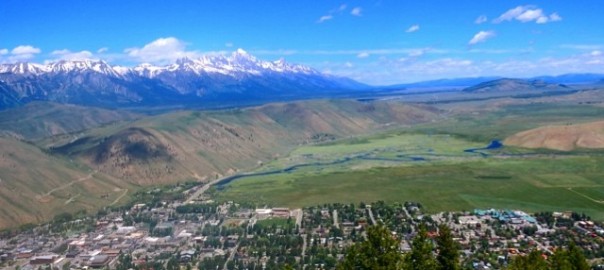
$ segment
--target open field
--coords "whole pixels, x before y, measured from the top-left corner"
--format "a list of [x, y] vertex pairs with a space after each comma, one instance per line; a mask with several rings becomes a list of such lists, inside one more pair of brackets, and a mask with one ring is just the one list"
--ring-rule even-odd
[[[528, 211], [556, 211], [571, 210], [588, 214], [597, 219], [604, 219], [604, 202], [596, 202], [604, 199], [604, 158], [570, 156], [555, 158], [542, 157], [519, 159], [488, 158], [463, 162], [419, 163], [415, 166], [403, 166], [352, 171], [330, 172], [326, 173], [305, 171], [252, 178], [234, 182], [222, 192], [218, 193], [221, 199], [247, 201], [294, 207], [307, 206], [331, 202], [353, 202], [383, 200], [395, 202], [414, 201], [422, 203], [429, 212], [453, 210], [470, 210], [474, 208], [516, 208]], [[593, 200], [574, 192], [570, 188], [584, 194]]]
[[[604, 152], [597, 150], [577, 150], [565, 153], [543, 149], [527, 149], [509, 146], [500, 149], [481, 151], [487, 155], [463, 152], [467, 149], [484, 147], [492, 140], [505, 138], [517, 132], [547, 124], [581, 123], [600, 119], [604, 112], [603, 108], [588, 106], [540, 104], [506, 106], [497, 110], [472, 114], [462, 113], [434, 123], [420, 124], [389, 133], [365, 137], [356, 137], [318, 145], [302, 146], [286, 156], [264, 166], [273, 170], [297, 164], [310, 164], [361, 156], [373, 158], [369, 159], [354, 158], [346, 162], [323, 166], [308, 166], [284, 173], [240, 179], [224, 187], [224, 192], [218, 192], [220, 199], [246, 201], [296, 207], [332, 202], [352, 202], [381, 200], [394, 201], [419, 201], [431, 212], [480, 208], [517, 208], [529, 211], [558, 211], [571, 210], [588, 214], [597, 219], [604, 219]], [[404, 157], [416, 157], [422, 160], [409, 160]]]
[[[43, 118], [57, 128], [57, 132], [44, 133], [49, 124], [41, 125], [30, 134], [24, 127], [30, 124], [17, 125], [14, 133], [47, 136], [32, 143], [17, 142], [12, 135], [0, 142], [4, 151], [0, 165], [0, 186], [6, 187], [0, 198], [6, 206], [0, 215], [11, 223], [0, 222], [0, 228], [31, 222], [44, 221], [63, 211], [72, 212], [84, 209], [93, 212], [102, 206], [122, 204], [142, 187], [187, 181], [208, 181], [253, 170], [266, 175], [235, 180], [220, 196], [224, 198], [291, 205], [314, 205], [321, 202], [391, 200], [430, 200], [423, 203], [433, 210], [468, 208], [478, 205], [486, 207], [515, 206], [530, 210], [563, 210], [567, 208], [595, 214], [600, 200], [602, 170], [586, 171], [574, 159], [598, 160], [604, 156], [603, 151], [582, 149], [564, 152], [542, 149], [529, 149], [507, 146], [501, 149], [481, 150], [471, 153], [463, 150], [486, 147], [492, 140], [501, 140], [517, 133], [547, 125], [575, 125], [602, 120], [604, 108], [584, 103], [588, 95], [572, 102], [552, 100], [559, 97], [544, 97], [525, 99], [504, 98], [432, 104], [423, 102], [408, 104], [396, 101], [361, 102], [352, 100], [321, 100], [291, 103], [268, 104], [260, 107], [219, 111], [178, 111], [138, 118], [132, 122], [119, 118], [110, 123], [85, 121], [73, 127], [66, 124], [73, 122], [59, 113], [56, 120]], [[548, 190], [543, 197], [558, 203], [551, 205], [542, 200], [511, 196], [514, 192], [533, 195], [538, 190]], [[488, 175], [495, 167], [508, 166], [506, 175]], [[39, 116], [34, 112], [26, 110], [29, 121], [38, 122]], [[560, 196], [570, 196], [581, 203], [559, 201]], [[89, 115], [106, 114], [110, 121], [116, 115], [92, 110]], [[567, 165], [571, 167], [571, 173], [560, 173], [555, 171]], [[62, 107], [54, 106], [47, 115], [55, 115]], [[499, 194], [490, 191], [506, 188], [508, 193]], [[482, 190], [475, 188], [487, 180], [489, 184]], [[532, 162], [535, 169], [519, 170]], [[387, 177], [402, 174], [401, 180]], [[90, 125], [97, 128], [80, 131]], [[490, 183], [508, 180], [500, 185]]]

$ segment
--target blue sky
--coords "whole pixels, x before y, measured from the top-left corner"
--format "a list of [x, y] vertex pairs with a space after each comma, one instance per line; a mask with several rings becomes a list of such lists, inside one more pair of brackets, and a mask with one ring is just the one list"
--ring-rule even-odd
[[502, 76], [521, 77], [579, 72], [604, 72], [604, 17], [601, 13], [604, 3], [598, 0], [572, 1], [416, 1], [275, 1], [192, 1], [112, 1], [62, 1], [4, 0], [0, 7], [0, 62], [32, 61], [42, 63], [55, 60], [84, 58], [103, 59], [113, 64], [130, 66], [145, 62], [167, 64], [180, 57], [194, 57], [208, 53], [227, 53], [240, 47], [261, 59], [274, 60], [283, 57], [289, 62], [305, 64], [327, 73], [346, 76], [371, 84], [390, 84], [444, 78], [498, 75]]

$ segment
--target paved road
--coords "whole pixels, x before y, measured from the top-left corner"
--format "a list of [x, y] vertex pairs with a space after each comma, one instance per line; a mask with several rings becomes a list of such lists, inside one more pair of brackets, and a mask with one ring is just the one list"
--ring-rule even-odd
[[223, 265], [223, 270], [227, 270], [227, 266], [229, 261], [231, 261], [234, 257], [234, 256], [237, 251], [239, 246], [239, 241], [236, 246], [232, 249], [229, 255], [229, 257], [225, 262], [224, 267]]
[[333, 212], [333, 226], [334, 226], [339, 229], [338, 214], [337, 210], [334, 209]]
[[303, 243], [301, 255], [301, 258], [304, 258], [307, 246], [306, 234], [304, 234], [300, 236], [303, 238]]
[[373, 225], [377, 225], [377, 222], [376, 222], [372, 212], [371, 208], [367, 208], [367, 211], [371, 220]]
[[534, 239], [533, 237], [529, 236], [527, 238], [532, 241], [536, 243], [540, 248], [551, 255], [553, 254], [553, 252], [549, 250], [546, 246]]
[[189, 203], [198, 198], [213, 185], [217, 183], [223, 179], [224, 178], [220, 178], [209, 182], [205, 184], [191, 195], [189, 197], [185, 202], [185, 203]]
[[302, 209], [294, 209], [293, 211], [292, 209], [292, 214], [295, 215], [296, 219], [296, 225], [301, 231], [302, 229], [302, 223], [303, 213]]
[[405, 213], [406, 216], [409, 220], [411, 224], [410, 229], [411, 229], [411, 233], [414, 233], [415, 231], [412, 217], [407, 210], [405, 206], [402, 207], [402, 208]]

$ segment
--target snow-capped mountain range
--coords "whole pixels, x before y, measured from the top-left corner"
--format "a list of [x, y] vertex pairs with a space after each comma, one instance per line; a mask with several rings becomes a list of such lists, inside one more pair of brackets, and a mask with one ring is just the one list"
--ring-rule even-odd
[[0, 73], [10, 73], [28, 75], [39, 75], [45, 73], [53, 73], [64, 72], [62, 73], [92, 71], [111, 76], [117, 77], [134, 74], [151, 78], [165, 72], [174, 72], [178, 71], [191, 72], [199, 75], [205, 73], [219, 73], [225, 75], [235, 76], [242, 73], [256, 75], [261, 75], [268, 72], [288, 73], [314, 75], [320, 74], [319, 72], [309, 67], [303, 65], [289, 64], [283, 58], [273, 62], [259, 60], [242, 49], [238, 49], [229, 56], [219, 55], [205, 55], [197, 59], [183, 58], [177, 60], [174, 64], [163, 66], [157, 66], [147, 63], [141, 64], [132, 68], [120, 66], [112, 66], [102, 60], [96, 60], [88, 59], [68, 61], [64, 60], [49, 63], [44, 65], [40, 64], [23, 62], [12, 64], [4, 64], [0, 65]]
[[283, 58], [273, 62], [260, 60], [240, 49], [229, 55], [205, 55], [197, 59], [183, 58], [177, 60], [173, 64], [162, 66], [143, 64], [133, 67], [113, 66], [102, 60], [63, 60], [44, 64], [26, 63], [0, 64], [0, 108], [16, 106], [35, 100], [46, 100], [67, 103], [108, 107], [156, 105], [173, 105], [199, 103], [202, 107], [204, 102], [216, 102], [235, 100], [261, 101], [328, 96], [333, 93], [367, 88], [367, 86], [350, 79], [324, 74], [307, 66], [287, 63]]

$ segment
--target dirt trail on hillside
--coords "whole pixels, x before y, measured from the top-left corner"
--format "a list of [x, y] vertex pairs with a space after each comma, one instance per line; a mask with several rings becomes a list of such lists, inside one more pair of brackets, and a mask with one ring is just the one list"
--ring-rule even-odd
[[46, 193], [41, 195], [37, 195], [36, 198], [39, 202], [45, 203], [50, 201], [50, 195], [55, 192], [69, 187], [73, 185], [74, 184], [81, 182], [86, 181], [92, 178], [94, 174], [95, 174], [99, 171], [96, 170], [85, 176], [77, 179], [61, 186], [52, 189]]

